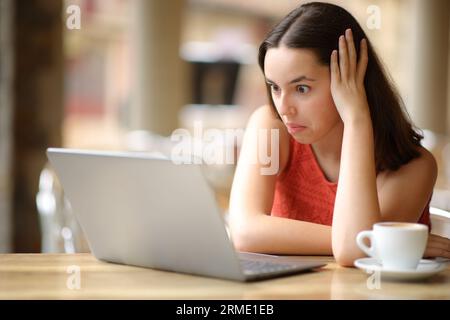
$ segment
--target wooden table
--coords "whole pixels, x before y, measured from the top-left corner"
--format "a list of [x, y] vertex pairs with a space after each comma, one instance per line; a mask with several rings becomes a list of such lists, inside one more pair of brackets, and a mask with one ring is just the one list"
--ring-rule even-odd
[[0, 254], [0, 299], [450, 299], [450, 266], [442, 272], [422, 282], [409, 283], [381, 281], [377, 289], [370, 280], [372, 276], [358, 269], [352, 268], [344, 268], [337, 266], [332, 257], [293, 257], [302, 260], [321, 260], [329, 265], [314, 271], [298, 275], [251, 283], [243, 283], [121, 265], [98, 261], [91, 254]]

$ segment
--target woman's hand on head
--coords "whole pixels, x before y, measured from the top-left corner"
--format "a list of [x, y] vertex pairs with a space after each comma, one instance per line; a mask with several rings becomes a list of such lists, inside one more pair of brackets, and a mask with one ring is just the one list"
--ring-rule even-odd
[[431, 234], [429, 234], [427, 245], [425, 250], [424, 257], [429, 258], [441, 257], [445, 258], [450, 259], [450, 239]]
[[348, 122], [363, 116], [370, 116], [368, 104], [364, 86], [364, 78], [368, 62], [368, 53], [367, 42], [364, 38], [361, 42], [358, 60], [354, 43], [353, 36], [351, 29], [347, 29], [345, 36], [343, 34], [339, 39], [339, 53], [336, 49], [332, 52], [330, 64], [331, 76], [331, 93], [337, 109], [344, 123]]

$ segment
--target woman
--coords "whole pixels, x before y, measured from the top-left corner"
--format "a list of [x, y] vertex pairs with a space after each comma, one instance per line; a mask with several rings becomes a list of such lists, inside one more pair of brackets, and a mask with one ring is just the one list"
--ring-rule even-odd
[[[340, 265], [353, 266], [354, 260], [364, 256], [355, 243], [356, 235], [362, 230], [372, 229], [372, 224], [382, 221], [422, 222], [429, 225], [429, 204], [437, 175], [437, 164], [431, 153], [420, 145], [423, 136], [414, 130], [404, 111], [401, 99], [388, 79], [374, 50], [361, 27], [352, 15], [340, 7], [330, 4], [314, 2], [302, 5], [291, 12], [270, 32], [260, 47], [259, 62], [267, 84], [269, 104], [256, 110], [250, 118], [247, 129], [255, 129], [278, 130], [280, 141], [269, 141], [269, 151], [272, 143], [279, 143], [279, 171], [274, 175], [260, 174], [264, 165], [250, 161], [258, 152], [257, 135], [245, 134], [232, 188], [230, 203], [230, 228], [237, 250], [266, 253], [310, 255], [333, 255]], [[430, 234], [425, 256], [430, 257], [442, 256], [450, 259], [450, 240]]]

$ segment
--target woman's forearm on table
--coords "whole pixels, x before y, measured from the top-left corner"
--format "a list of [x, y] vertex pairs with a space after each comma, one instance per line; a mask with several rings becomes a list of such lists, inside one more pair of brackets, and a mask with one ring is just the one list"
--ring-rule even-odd
[[234, 244], [239, 251], [243, 251], [274, 254], [313, 255], [332, 255], [331, 242], [331, 227], [329, 226], [302, 221], [260, 214], [254, 214], [252, 217], [238, 223], [231, 224], [231, 232]]

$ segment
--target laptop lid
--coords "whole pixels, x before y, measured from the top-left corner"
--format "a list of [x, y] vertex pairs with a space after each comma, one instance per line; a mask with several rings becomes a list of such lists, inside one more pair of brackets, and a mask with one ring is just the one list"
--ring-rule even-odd
[[214, 194], [203, 175], [201, 165], [189, 164], [176, 165], [170, 160], [156, 158], [143, 154], [111, 152], [99, 152], [50, 148], [47, 152], [48, 158], [58, 176], [95, 257], [105, 261], [153, 268], [243, 281], [245, 278], [242, 272], [239, 260], [226, 230], [222, 215], [217, 207]]

